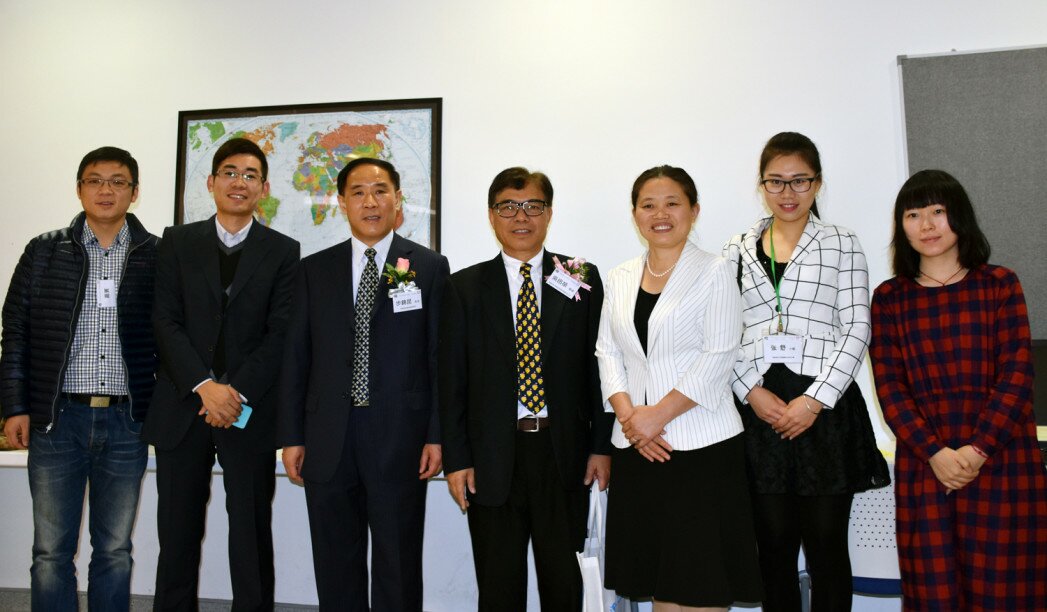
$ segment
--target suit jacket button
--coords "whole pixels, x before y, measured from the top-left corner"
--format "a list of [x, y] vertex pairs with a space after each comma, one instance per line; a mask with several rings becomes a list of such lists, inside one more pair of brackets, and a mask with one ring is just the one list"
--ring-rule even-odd
[[211, 344], [208, 348], [208, 352], [213, 352], [214, 350], [214, 346], [212, 345]]
[[350, 394], [348, 392], [344, 392], [341, 394], [341, 398], [344, 400], [346, 400], [350, 398]]

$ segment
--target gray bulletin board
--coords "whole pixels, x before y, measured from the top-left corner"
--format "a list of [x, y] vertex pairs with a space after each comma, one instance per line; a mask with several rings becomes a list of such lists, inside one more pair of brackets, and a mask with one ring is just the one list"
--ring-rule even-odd
[[989, 239], [993, 250], [991, 262], [1016, 270], [1026, 293], [1033, 339], [1047, 339], [1047, 139], [1047, 46], [1022, 49], [898, 58], [901, 73], [909, 173], [928, 168], [941, 168], [957, 177], [971, 195], [981, 227]]

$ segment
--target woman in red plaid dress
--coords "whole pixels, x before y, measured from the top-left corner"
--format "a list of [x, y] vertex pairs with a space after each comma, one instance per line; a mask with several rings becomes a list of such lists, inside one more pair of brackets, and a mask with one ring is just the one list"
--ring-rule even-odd
[[873, 334], [871, 347], [877, 391], [886, 420], [898, 438], [895, 479], [897, 498], [897, 533], [905, 610], [965, 610], [1047, 611], [1047, 476], [1037, 443], [1032, 404], [1033, 373], [1028, 318], [1021, 286], [1012, 270], [987, 264], [990, 248], [977, 224], [970, 200], [957, 180], [943, 171], [927, 170], [916, 173], [903, 185], [894, 207], [893, 266], [897, 276], [877, 287], [872, 304]]

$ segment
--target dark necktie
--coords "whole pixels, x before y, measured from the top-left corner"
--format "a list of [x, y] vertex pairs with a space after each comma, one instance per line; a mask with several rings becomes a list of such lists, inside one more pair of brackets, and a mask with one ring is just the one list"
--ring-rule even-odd
[[531, 275], [531, 264], [523, 263], [519, 268], [524, 280], [518, 294], [516, 307], [516, 336], [518, 379], [518, 396], [521, 403], [535, 415], [545, 407], [540, 341], [540, 318], [535, 289]]
[[378, 284], [378, 273], [375, 261], [376, 249], [370, 247], [364, 251], [367, 259], [359, 284], [355, 308], [355, 331], [353, 365], [352, 395], [353, 405], [364, 406], [369, 404], [369, 380], [368, 376], [370, 349], [370, 325]]

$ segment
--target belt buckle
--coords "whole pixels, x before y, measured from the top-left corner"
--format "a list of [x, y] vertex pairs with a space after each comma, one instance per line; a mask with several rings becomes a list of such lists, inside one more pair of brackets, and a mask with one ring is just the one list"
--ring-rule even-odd
[[110, 403], [110, 396], [91, 396], [89, 404], [91, 408], [104, 408], [109, 407]]
[[534, 423], [534, 429], [527, 429], [521, 430], [527, 433], [534, 433], [540, 431], [540, 422], [538, 417], [524, 417], [523, 421], [524, 420], [528, 420], [533, 419]]

